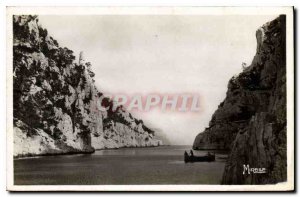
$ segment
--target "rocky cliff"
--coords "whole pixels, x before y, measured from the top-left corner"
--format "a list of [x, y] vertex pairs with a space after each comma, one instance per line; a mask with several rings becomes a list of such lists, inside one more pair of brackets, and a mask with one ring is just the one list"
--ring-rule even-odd
[[[224, 175], [222, 180], [223, 184], [267, 184], [285, 181], [287, 177], [286, 164], [286, 70], [285, 52], [286, 54], [285, 16], [281, 16], [264, 25], [256, 31], [257, 45], [257, 52], [250, 66], [245, 68], [243, 72], [231, 79], [228, 84], [228, 90], [225, 98], [213, 115], [208, 128], [197, 136], [194, 142], [193, 149], [225, 149], [230, 150], [230, 154], [226, 164]], [[250, 167], [257, 168], [266, 168], [267, 173], [261, 174], [243, 174], [243, 165], [248, 163]]]
[[98, 110], [99, 99], [102, 95], [95, 86], [94, 81], [95, 74], [92, 71], [90, 62], [85, 62], [81, 55], [80, 61], [76, 62], [73, 51], [65, 47], [61, 47], [38, 22], [38, 16], [13, 16], [13, 95], [14, 137], [14, 156], [26, 156], [35, 155], [92, 152], [96, 149], [128, 147], [153, 146], [157, 146], [161, 144], [160, 140], [154, 138], [154, 132], [143, 124], [143, 121], [137, 119], [120, 107], [113, 111], [114, 105], [112, 101], [106, 98], [99, 104], [107, 110]]

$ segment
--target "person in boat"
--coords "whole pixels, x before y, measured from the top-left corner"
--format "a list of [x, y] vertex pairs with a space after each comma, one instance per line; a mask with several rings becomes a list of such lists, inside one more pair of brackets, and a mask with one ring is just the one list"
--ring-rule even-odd
[[194, 155], [192, 150], [190, 150], [190, 156], [193, 157]]
[[188, 162], [189, 158], [189, 156], [186, 150], [184, 153], [184, 161], [185, 163]]
[[185, 158], [188, 157], [188, 154], [185, 150], [184, 155]]

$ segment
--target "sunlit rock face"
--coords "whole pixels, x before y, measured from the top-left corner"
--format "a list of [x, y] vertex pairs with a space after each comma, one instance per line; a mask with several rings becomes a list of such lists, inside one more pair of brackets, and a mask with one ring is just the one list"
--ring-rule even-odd
[[[285, 56], [286, 52], [285, 16], [281, 16], [276, 19], [264, 25], [258, 29], [256, 34], [257, 40], [257, 52], [250, 66], [245, 68], [243, 72], [231, 79], [228, 84], [228, 89], [226, 97], [213, 115], [208, 128], [197, 136], [193, 145], [193, 149], [223, 149], [230, 150], [230, 154], [226, 166], [222, 182], [224, 184], [260, 184], [275, 183], [285, 181], [287, 176], [286, 149], [286, 64]], [[248, 163], [250, 167], [257, 168], [266, 168], [267, 173], [259, 174], [243, 174], [243, 165]]]
[[37, 16], [13, 16], [13, 95], [14, 137], [14, 156], [24, 156], [39, 155], [73, 153], [92, 153], [95, 149], [129, 147], [152, 146], [157, 146], [161, 144], [160, 140], [153, 138], [155, 132], [145, 126], [141, 120], [137, 120], [129, 113], [119, 107], [116, 111], [112, 111], [113, 103], [108, 99], [99, 104], [108, 108], [105, 110], [98, 110], [99, 98], [103, 94], [95, 88], [94, 79], [95, 75], [92, 71], [91, 64], [83, 59], [83, 55], [81, 52], [79, 62], [75, 62], [75, 57], [73, 53], [70, 49], [59, 46], [56, 40], [49, 36], [47, 30], [43, 28], [39, 25]]

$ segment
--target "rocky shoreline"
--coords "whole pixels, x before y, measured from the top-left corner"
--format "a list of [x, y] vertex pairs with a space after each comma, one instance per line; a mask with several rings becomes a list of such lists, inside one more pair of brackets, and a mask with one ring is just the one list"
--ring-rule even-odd
[[[282, 15], [259, 28], [256, 33], [257, 43], [257, 52], [250, 66], [244, 68], [244, 71], [237, 76], [232, 77], [228, 84], [228, 90], [225, 98], [213, 115], [208, 127], [204, 131], [197, 135], [193, 145], [193, 149], [203, 149], [230, 150], [230, 154], [226, 164], [225, 170], [223, 175], [222, 184], [272, 184], [286, 181], [287, 177], [286, 136], [286, 63], [285, 56], [286, 52], [285, 48], [286, 42], [286, 17]], [[267, 169], [267, 173], [257, 174], [243, 174], [243, 169], [244, 165], [248, 165], [254, 168], [263, 168]]]
[[96, 152], [97, 151], [110, 150], [127, 149], [146, 148], [153, 148], [158, 147], [171, 146], [169, 145], [160, 145], [156, 146], [152, 145], [154, 146], [142, 146], [136, 147], [132, 146], [130, 147], [112, 148], [98, 149], [94, 149], [90, 151], [84, 151], [86, 152], [78, 151], [71, 152], [73, 151], [71, 151], [63, 153], [63, 152], [52, 153], [38, 154], [29, 154], [13, 156], [14, 159], [31, 158], [42, 156], [51, 156], [68, 155], [85, 154], [92, 154]]
[[[120, 148], [130, 146], [140, 147], [141, 146], [158, 146], [162, 144], [161, 140], [155, 138], [155, 131], [149, 128], [140, 120], [134, 117], [120, 106], [115, 106], [114, 102], [108, 98], [104, 98], [99, 104], [99, 100], [104, 94], [95, 87], [95, 75], [92, 69], [92, 64], [84, 59], [83, 53], [80, 53], [78, 62], [73, 51], [65, 47], [61, 47], [57, 41], [52, 37], [48, 33], [39, 23], [38, 16], [27, 15], [15, 16], [13, 18], [13, 114], [14, 118], [13, 122], [14, 128], [14, 156], [19, 157], [31, 155], [43, 155], [77, 153], [92, 153], [95, 149], [116, 148]], [[104, 110], [99, 110], [99, 105], [106, 109]]]

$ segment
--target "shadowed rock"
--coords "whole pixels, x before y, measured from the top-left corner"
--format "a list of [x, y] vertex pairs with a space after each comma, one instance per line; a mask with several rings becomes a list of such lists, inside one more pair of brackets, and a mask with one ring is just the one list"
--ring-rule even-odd
[[[286, 167], [286, 81], [286, 51], [285, 16], [281, 16], [257, 29], [256, 33], [257, 41], [257, 52], [250, 66], [245, 68], [238, 76], [232, 77], [228, 84], [228, 90], [224, 100], [213, 115], [208, 128], [197, 136], [193, 145], [193, 149], [226, 149], [231, 150], [225, 169], [222, 182], [224, 184], [268, 184], [286, 181], [287, 174]], [[250, 167], [261, 168], [266, 168], [267, 173], [259, 174], [243, 175], [243, 165], [248, 163]]]

